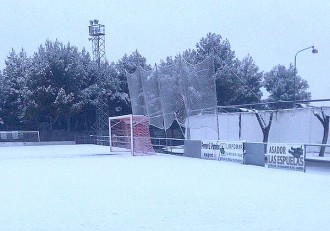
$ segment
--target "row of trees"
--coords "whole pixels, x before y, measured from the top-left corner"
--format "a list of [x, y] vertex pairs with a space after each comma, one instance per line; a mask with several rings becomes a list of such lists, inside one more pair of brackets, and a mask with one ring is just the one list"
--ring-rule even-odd
[[[106, 100], [107, 110], [110, 114], [114, 115], [124, 113], [129, 113], [130, 109], [127, 91], [123, 86], [125, 86], [124, 71], [127, 67], [125, 60], [131, 58], [125, 56], [122, 62], [115, 64], [104, 63], [100, 68], [92, 61], [89, 54], [84, 49], [80, 51], [75, 47], [69, 44], [65, 45], [58, 41], [52, 42], [47, 40], [32, 57], [28, 57], [26, 53], [23, 49], [18, 53], [13, 50], [10, 52], [5, 62], [5, 67], [0, 76], [0, 116], [3, 129], [39, 129], [40, 126], [45, 126], [49, 129], [84, 130], [90, 130], [95, 122], [95, 106], [97, 103], [99, 93]], [[97, 84], [96, 78], [102, 78], [101, 85]], [[135, 58], [143, 60], [140, 56]]]
[[[292, 101], [294, 97], [294, 68], [291, 63], [288, 68], [282, 65], [275, 66], [268, 72], [260, 71], [258, 66], [254, 61], [252, 56], [248, 55], [241, 60], [236, 57], [234, 52], [231, 48], [229, 41], [226, 39], [222, 39], [221, 35], [209, 33], [196, 44], [196, 49], [183, 51], [182, 55], [188, 62], [195, 64], [205, 59], [208, 55], [213, 54], [215, 57], [215, 66], [217, 81], [216, 80], [218, 105], [222, 106], [247, 104], [254, 103], [260, 103], [263, 95], [262, 90], [262, 86], [269, 94], [268, 98], [264, 101], [272, 102], [277, 101]], [[311, 99], [311, 94], [307, 91], [309, 87], [307, 81], [302, 79], [299, 75], [296, 75], [296, 96], [297, 100], [307, 100]], [[169, 57], [161, 64], [172, 64], [176, 58]], [[292, 107], [292, 104], [282, 105], [277, 103], [276, 107]]]
[[[106, 110], [111, 116], [131, 113], [126, 77], [126, 72], [133, 73], [139, 64], [146, 69], [151, 68], [146, 59], [137, 50], [129, 55], [125, 55], [115, 63], [103, 63], [100, 68], [92, 61], [89, 53], [83, 48], [80, 52], [77, 47], [59, 42], [46, 41], [30, 58], [23, 49], [19, 52], [11, 50], [5, 62], [5, 67], [0, 74], [0, 128], [9, 130], [18, 129], [40, 129], [40, 126], [45, 126], [49, 129], [82, 130], [91, 130], [95, 122], [95, 108], [98, 98], [102, 97], [106, 103]], [[183, 56], [189, 63], [196, 64], [212, 53], [215, 57], [216, 80], [218, 105], [231, 105], [261, 102], [262, 93], [261, 89], [263, 85], [269, 93], [269, 100], [273, 101], [284, 100], [291, 100], [293, 96], [293, 80], [294, 70], [292, 64], [287, 68], [281, 65], [275, 66], [271, 71], [264, 73], [260, 71], [250, 54], [241, 60], [235, 57], [235, 53], [232, 49], [228, 40], [223, 40], [220, 35], [209, 33], [197, 43], [195, 49], [189, 49], [174, 57], [169, 57], [161, 61], [160, 65], [172, 64], [179, 55]], [[308, 84], [297, 75], [297, 99], [310, 99], [311, 95], [307, 92]], [[96, 78], [102, 78], [101, 85], [97, 84]]]

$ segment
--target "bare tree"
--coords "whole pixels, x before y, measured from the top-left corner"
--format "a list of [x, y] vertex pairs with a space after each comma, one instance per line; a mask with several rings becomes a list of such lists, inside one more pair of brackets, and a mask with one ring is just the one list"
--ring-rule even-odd
[[[322, 123], [324, 131], [323, 132], [322, 144], [327, 144], [328, 137], [329, 133], [329, 122], [330, 116], [325, 114], [322, 108], [321, 107], [321, 112], [322, 116], [318, 113], [314, 112], [314, 114], [319, 120]], [[323, 146], [320, 149], [319, 155], [320, 157], [324, 157], [325, 149], [327, 147]]]
[[254, 112], [256, 116], [263, 133], [263, 142], [266, 143], [268, 142], [269, 133], [273, 118], [273, 112], [270, 112], [270, 115], [268, 123], [266, 123], [264, 118], [262, 116], [258, 111], [254, 111]]

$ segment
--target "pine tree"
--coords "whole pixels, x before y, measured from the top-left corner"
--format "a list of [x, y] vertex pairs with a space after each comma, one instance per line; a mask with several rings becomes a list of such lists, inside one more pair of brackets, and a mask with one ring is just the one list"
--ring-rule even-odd
[[[288, 69], [282, 65], [278, 65], [272, 68], [272, 70], [264, 74], [264, 80], [263, 84], [266, 89], [270, 94], [267, 101], [292, 101], [294, 98], [294, 68], [291, 63]], [[311, 100], [311, 93], [307, 91], [309, 86], [306, 80], [302, 79], [300, 76], [296, 75], [296, 100]], [[292, 107], [292, 103], [280, 104], [274, 105], [279, 108], [288, 108]]]
[[[234, 105], [248, 103], [252, 103], [260, 101], [262, 94], [261, 89], [260, 91], [261, 86], [262, 74], [250, 55], [246, 57], [241, 61], [235, 57], [235, 52], [231, 50], [231, 45], [227, 39], [223, 40], [221, 36], [213, 33], [208, 33], [205, 38], [202, 38], [199, 43], [196, 44], [196, 62], [200, 62], [205, 59], [208, 55], [213, 55], [215, 59], [216, 83], [218, 105]], [[189, 52], [187, 53], [193, 54], [193, 52]]]
[[26, 53], [23, 48], [18, 54], [12, 49], [5, 61], [5, 67], [3, 71], [2, 81], [2, 96], [1, 105], [3, 116], [2, 114], [2, 119], [7, 128], [23, 128], [26, 123], [26, 110], [29, 104], [28, 97], [29, 91], [26, 85], [27, 76], [29, 72], [30, 68], [30, 58], [28, 58]]
[[[234, 75], [236, 86], [232, 89], [235, 93], [236, 99], [233, 100], [233, 104], [242, 104], [259, 103], [261, 99], [262, 95], [261, 91], [263, 74], [264, 73], [260, 72], [258, 67], [255, 63], [252, 57], [249, 55], [242, 59], [242, 61], [236, 60], [234, 66], [236, 71], [232, 73]], [[238, 78], [238, 82], [236, 82], [237, 80]]]
[[[82, 60], [82, 56], [76, 47], [69, 45], [71, 44], [64, 45], [58, 41], [52, 42], [47, 40], [44, 46], [41, 45], [32, 60], [32, 66], [29, 78], [28, 85], [32, 92], [30, 98], [31, 102], [33, 102], [33, 106], [29, 108], [29, 112], [30, 118], [35, 118], [39, 122], [48, 122], [52, 129], [55, 125], [59, 128], [71, 129], [71, 119], [81, 111], [82, 89], [85, 83], [87, 72], [85, 68], [86, 64]], [[61, 120], [65, 121], [66, 126], [61, 125]]]

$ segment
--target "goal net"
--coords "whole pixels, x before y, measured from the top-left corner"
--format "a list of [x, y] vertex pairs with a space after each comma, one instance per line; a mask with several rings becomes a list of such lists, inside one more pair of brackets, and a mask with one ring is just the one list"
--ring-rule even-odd
[[40, 138], [39, 131], [0, 131], [0, 142], [40, 142]]
[[151, 141], [149, 129], [149, 120], [146, 116], [138, 115], [122, 115], [124, 116], [109, 117], [109, 134], [110, 152], [121, 152], [119, 151], [129, 152], [133, 155], [146, 155], [155, 154]]

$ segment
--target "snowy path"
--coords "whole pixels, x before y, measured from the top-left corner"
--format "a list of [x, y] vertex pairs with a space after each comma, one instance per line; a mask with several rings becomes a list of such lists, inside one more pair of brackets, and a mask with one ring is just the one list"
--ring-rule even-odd
[[313, 171], [304, 173], [242, 165], [238, 164], [165, 155], [134, 157], [126, 155], [92, 155], [108, 153], [108, 147], [92, 145], [69, 145], [65, 146], [5, 147], [0, 147], [0, 230], [12, 231], [29, 230], [62, 230], [124, 230], [131, 231], [138, 230], [177, 231], [224, 230], [329, 230], [330, 192], [330, 173]]

